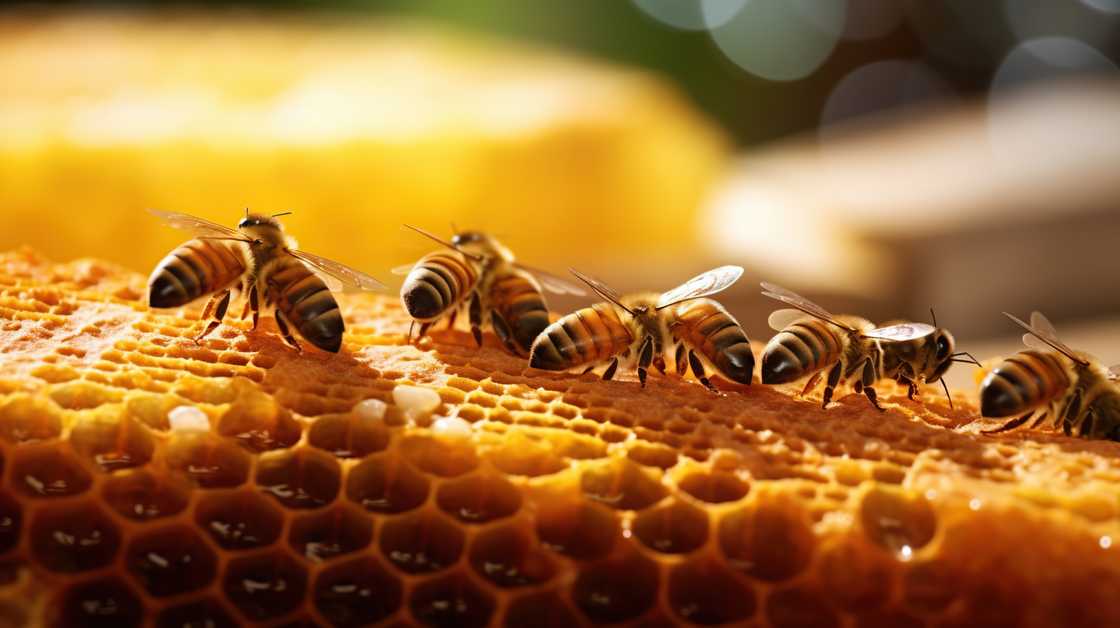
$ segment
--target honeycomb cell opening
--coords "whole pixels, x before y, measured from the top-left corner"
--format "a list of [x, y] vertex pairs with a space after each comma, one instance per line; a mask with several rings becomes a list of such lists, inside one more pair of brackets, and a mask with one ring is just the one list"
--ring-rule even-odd
[[125, 554], [126, 565], [136, 581], [153, 596], [162, 597], [180, 594], [203, 588], [210, 584], [216, 576], [217, 558], [195, 530], [181, 524], [144, 532], [130, 543]]
[[737, 501], [744, 498], [749, 492], [749, 484], [730, 473], [724, 472], [713, 472], [711, 473], [691, 473], [679, 481], [678, 487], [694, 498], [703, 502], [717, 504]]
[[487, 626], [494, 611], [495, 602], [491, 595], [475, 585], [467, 578], [460, 575], [450, 575], [418, 584], [409, 597], [409, 605], [412, 615], [425, 624], [439, 626], [455, 626], [465, 628]]
[[284, 514], [267, 498], [255, 492], [242, 489], [222, 494], [203, 495], [195, 509], [195, 524], [222, 547], [231, 550], [251, 549], [270, 545], [278, 539], [284, 524]]
[[174, 515], [182, 511], [188, 503], [189, 485], [173, 477], [146, 470], [134, 470], [126, 473], [115, 473], [106, 479], [102, 487], [102, 494], [105, 504], [124, 517], [140, 521], [150, 520]]
[[373, 535], [373, 521], [367, 516], [350, 508], [338, 506], [324, 511], [298, 516], [291, 522], [290, 543], [294, 550], [313, 562], [321, 562], [361, 550], [369, 545]]
[[517, 488], [501, 477], [494, 475], [472, 475], [445, 483], [439, 487], [436, 499], [439, 506], [444, 512], [466, 523], [483, 523], [515, 514], [521, 508], [521, 495]]
[[779, 498], [760, 502], [730, 514], [721, 521], [719, 529], [719, 543], [724, 555], [732, 567], [745, 574], [763, 581], [776, 582], [791, 578], [807, 568], [816, 545], [816, 541], [808, 522], [808, 517], [794, 502]]
[[469, 553], [469, 560], [476, 573], [491, 582], [501, 587], [515, 587], [544, 584], [556, 574], [556, 563], [540, 548], [538, 542], [522, 525], [507, 524], [499, 527], [487, 529], [473, 539]]
[[596, 504], [563, 498], [537, 504], [537, 531], [539, 540], [550, 549], [577, 559], [588, 560], [606, 556], [621, 537], [620, 525], [617, 516], [609, 510]]
[[227, 597], [244, 617], [253, 621], [261, 621], [278, 618], [293, 612], [303, 604], [307, 586], [307, 571], [283, 552], [271, 552], [266, 554], [236, 559], [227, 566], [222, 586]]
[[294, 451], [276, 452], [259, 457], [256, 475], [256, 483], [264, 493], [269, 495], [288, 509], [310, 509], [322, 507], [332, 502], [338, 494], [341, 482], [341, 472], [338, 462], [327, 454], [311, 449], [302, 449]]
[[632, 533], [646, 546], [658, 552], [675, 554], [688, 553], [703, 546], [707, 541], [709, 524], [708, 517], [704, 512], [692, 506], [679, 502], [639, 512], [631, 523]]
[[464, 533], [457, 524], [434, 512], [422, 511], [386, 521], [380, 529], [379, 544], [382, 554], [396, 567], [407, 573], [426, 573], [437, 572], [454, 565], [462, 554], [465, 542]]
[[377, 454], [367, 458], [350, 470], [346, 485], [346, 496], [351, 501], [370, 511], [382, 513], [399, 513], [415, 509], [426, 501], [429, 493], [429, 480], [422, 474], [396, 456], [389, 454]]
[[54, 572], [79, 572], [92, 570], [110, 564], [115, 558], [120, 545], [121, 535], [116, 523], [93, 502], [83, 502], [79, 504], [61, 504], [49, 506], [33, 512], [28, 525], [32, 556], [39, 565]]
[[335, 565], [321, 572], [316, 579], [313, 591], [313, 603], [320, 614], [335, 626], [363, 626], [383, 620], [396, 612], [402, 604], [402, 587], [400, 582], [372, 558], [358, 558]]
[[390, 433], [384, 421], [379, 419], [363, 418], [359, 413], [325, 415], [315, 419], [309, 429], [308, 438], [309, 445], [328, 452], [337, 458], [360, 458], [383, 450], [389, 445]]

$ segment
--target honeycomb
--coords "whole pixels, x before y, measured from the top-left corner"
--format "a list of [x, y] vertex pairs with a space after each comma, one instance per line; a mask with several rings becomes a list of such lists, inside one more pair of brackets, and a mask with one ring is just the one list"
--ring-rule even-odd
[[[933, 394], [911, 403], [902, 390], [883, 390], [887, 413], [875, 412], [860, 395], [846, 395], [826, 411], [782, 388], [722, 386], [721, 396], [674, 378], [653, 377], [644, 391], [629, 376], [607, 383], [588, 375], [533, 372], [490, 337], [480, 351], [463, 331], [440, 332], [417, 347], [403, 344], [408, 322], [393, 298], [370, 296], [343, 297], [349, 329], [340, 355], [285, 348], [269, 319], [247, 336], [247, 323], [232, 320], [201, 345], [193, 344], [199, 310], [151, 312], [143, 305], [143, 276], [89, 259], [59, 265], [23, 250], [0, 255], [0, 457], [0, 625], [162, 626], [353, 626], [381, 622], [388, 625], [522, 626], [731, 624], [765, 627], [1120, 626], [1120, 445], [1031, 432], [984, 437], [967, 394], [957, 394], [955, 410]], [[438, 392], [435, 411], [418, 413], [395, 402], [402, 385]], [[202, 430], [167, 415], [183, 405], [203, 413]]]

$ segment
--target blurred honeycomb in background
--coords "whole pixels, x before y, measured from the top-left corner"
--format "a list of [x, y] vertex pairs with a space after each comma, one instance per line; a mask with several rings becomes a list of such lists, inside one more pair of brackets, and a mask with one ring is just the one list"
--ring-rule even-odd
[[634, 380], [527, 372], [524, 361], [505, 355], [491, 336], [479, 351], [464, 332], [444, 332], [420, 348], [402, 344], [408, 321], [394, 299], [370, 296], [344, 300], [349, 329], [340, 355], [285, 348], [268, 318], [254, 335], [239, 321], [197, 346], [198, 310], [151, 313], [143, 303], [143, 277], [96, 260], [55, 265], [26, 250], [0, 256], [0, 446], [4, 474], [0, 498], [0, 616], [10, 625], [130, 626], [333, 625], [565, 626], [618, 622], [640, 626], [731, 623], [764, 626], [1105, 626], [1120, 623], [1120, 560], [1111, 539], [1120, 538], [1118, 445], [1035, 434], [991, 438], [964, 426], [976, 412], [958, 397], [956, 411], [932, 394], [910, 403], [901, 390], [885, 390], [890, 410], [881, 415], [855, 394], [827, 411], [760, 384], [715, 397], [697, 384], [655, 376], [643, 391]]

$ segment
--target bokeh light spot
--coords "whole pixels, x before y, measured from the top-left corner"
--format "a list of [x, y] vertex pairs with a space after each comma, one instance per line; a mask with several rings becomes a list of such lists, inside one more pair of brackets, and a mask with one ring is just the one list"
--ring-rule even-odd
[[[752, 0], [724, 24], [711, 30], [712, 38], [723, 53], [732, 61], [752, 74], [775, 81], [792, 81], [806, 77], [820, 67], [834, 49], [845, 24], [845, 3], [841, 0], [823, 0], [819, 2], [808, 2], [804, 0]], [[705, 3], [702, 7], [708, 17], [713, 10]]]
[[705, 30], [717, 27], [725, 23], [747, 4], [748, 0], [632, 0], [637, 7], [651, 17], [665, 24], [684, 30]]

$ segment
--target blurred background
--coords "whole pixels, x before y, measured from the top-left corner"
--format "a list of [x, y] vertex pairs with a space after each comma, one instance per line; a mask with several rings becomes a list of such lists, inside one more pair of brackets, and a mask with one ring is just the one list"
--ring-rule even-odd
[[[404, 221], [449, 236], [452, 224], [497, 233], [527, 263], [561, 273], [570, 265], [599, 276], [621, 291], [664, 290], [713, 265], [736, 262], [748, 268], [744, 280], [722, 297], [755, 339], [768, 337], [765, 319], [774, 305], [756, 294], [762, 278], [805, 293], [830, 309], [886, 319], [928, 320], [930, 308], [978, 358], [1018, 350], [1018, 336], [999, 311], [1049, 313], [1068, 343], [1120, 363], [1120, 297], [1114, 252], [1120, 240], [1120, 0], [932, 0], [567, 0], [563, 2], [420, 0], [295, 1], [0, 4], [0, 250], [27, 245], [56, 260], [97, 255], [145, 273], [184, 236], [163, 227], [145, 208], [188, 212], [233, 225], [245, 209], [295, 212], [284, 222], [303, 248], [361, 268], [398, 287], [387, 269], [423, 256], [430, 244], [400, 227]], [[582, 302], [554, 300], [559, 311]], [[953, 382], [972, 387], [964, 371]]]

